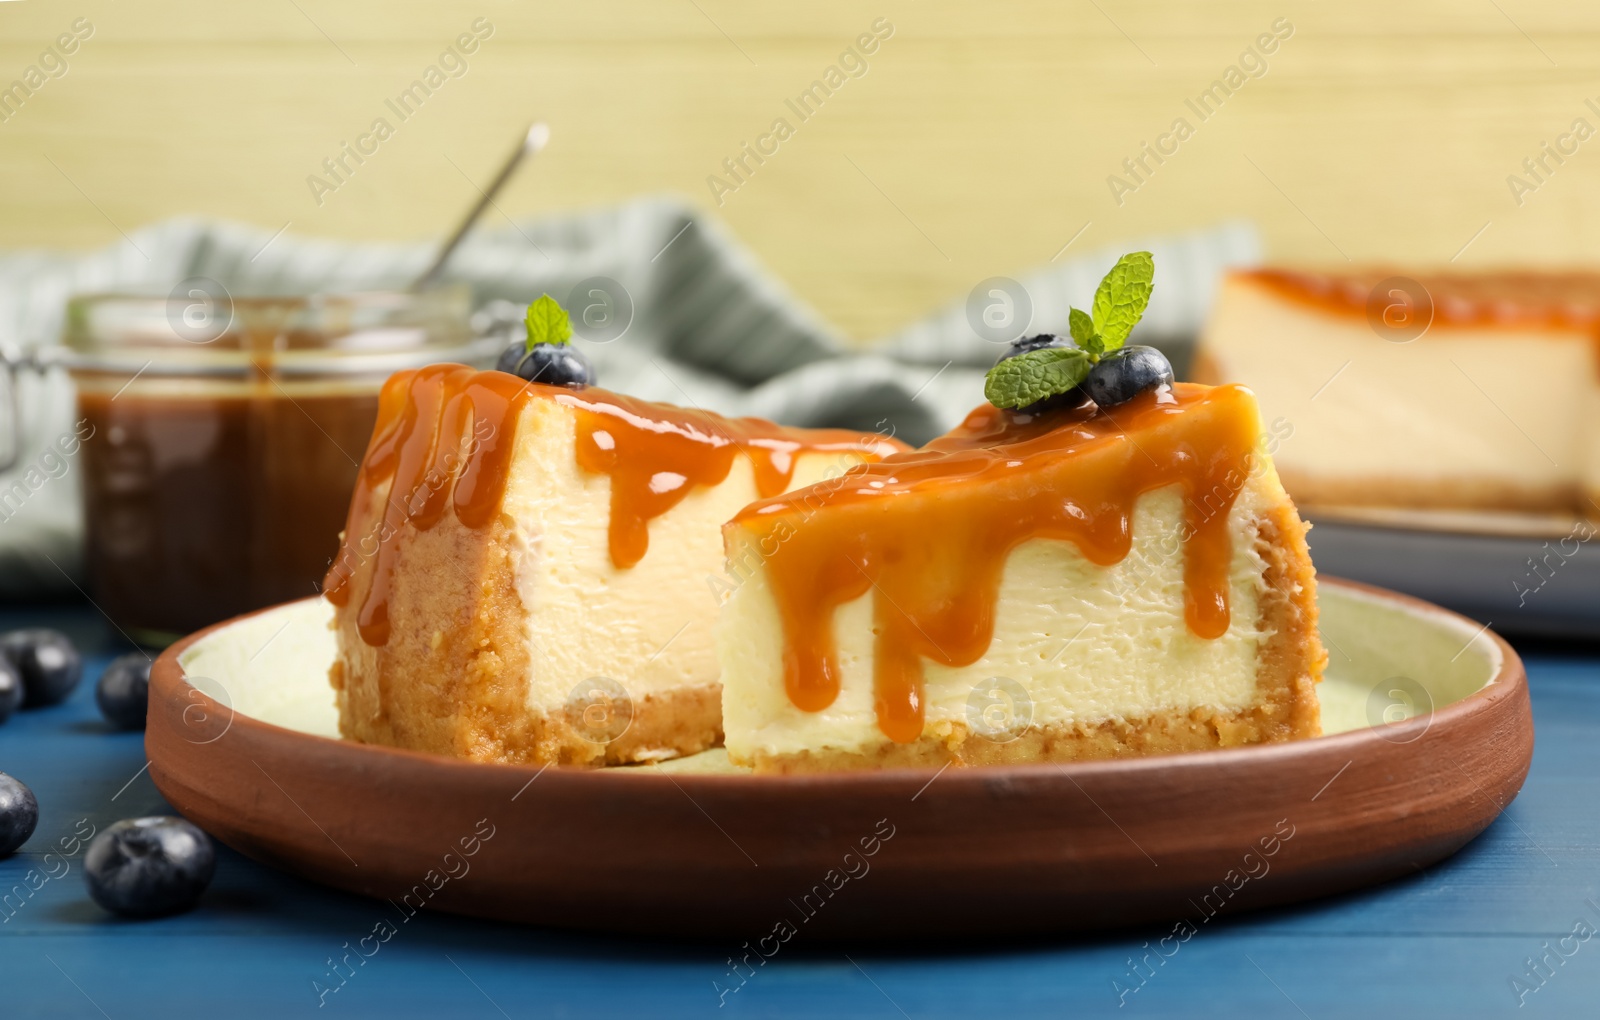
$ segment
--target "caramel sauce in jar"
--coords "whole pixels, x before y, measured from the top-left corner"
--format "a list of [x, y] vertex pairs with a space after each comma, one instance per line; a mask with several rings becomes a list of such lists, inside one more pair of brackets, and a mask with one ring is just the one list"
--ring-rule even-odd
[[217, 317], [215, 335], [196, 334], [162, 299], [113, 296], [75, 299], [69, 307], [66, 347], [85, 439], [81, 456], [88, 593], [115, 624], [137, 640], [155, 644], [247, 611], [316, 594], [335, 553], [363, 453], [378, 417], [380, 387], [391, 372], [448, 356], [460, 357], [469, 348], [464, 291], [438, 293], [234, 299], [209, 311]]
[[255, 608], [312, 595], [334, 550], [358, 467], [354, 462], [377, 416], [377, 394], [361, 390], [298, 396], [234, 394], [201, 390], [189, 394], [79, 393], [79, 416], [94, 433], [83, 448], [86, 562], [95, 601], [121, 626], [131, 631], [183, 633]]

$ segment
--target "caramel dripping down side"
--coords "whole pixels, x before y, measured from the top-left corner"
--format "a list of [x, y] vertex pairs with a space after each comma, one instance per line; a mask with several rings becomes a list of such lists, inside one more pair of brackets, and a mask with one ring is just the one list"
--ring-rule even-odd
[[[986, 406], [973, 412], [962, 426], [924, 449], [859, 468], [846, 486], [825, 494], [829, 512], [788, 529], [768, 560], [768, 574], [784, 628], [784, 680], [790, 701], [804, 711], [818, 711], [833, 703], [841, 686], [831, 619], [840, 606], [873, 592], [875, 705], [880, 730], [893, 741], [910, 743], [921, 735], [924, 717], [923, 658], [952, 667], [971, 665], [989, 649], [1002, 573], [1011, 551], [1033, 537], [1069, 540], [1095, 565], [1113, 566], [1130, 552], [1133, 508], [1142, 494], [1175, 485], [1183, 492], [1186, 518], [1183, 539], [1186, 623], [1193, 634], [1210, 640], [1229, 629], [1230, 509], [1247, 479], [1258, 428], [1253, 396], [1239, 386], [1209, 388], [1180, 384], [1170, 393], [1148, 394], [1112, 413], [1024, 416]], [[817, 489], [803, 489], [745, 510], [737, 520], [754, 527], [776, 527], [786, 511], [818, 498]], [[1175, 418], [1197, 412], [1193, 427], [1173, 427]]]
[[610, 393], [597, 400], [587, 391], [561, 394], [556, 399], [578, 410], [577, 457], [581, 469], [611, 477], [609, 544], [611, 560], [618, 569], [634, 566], [648, 550], [648, 523], [678, 504], [697, 486], [716, 486], [726, 479], [737, 456], [748, 456], [760, 498], [773, 497], [789, 488], [799, 456], [804, 453], [852, 453], [876, 460], [906, 447], [884, 437], [841, 430], [796, 430], [755, 418], [727, 419], [706, 412], [686, 411]]
[[[576, 458], [582, 470], [611, 478], [611, 502], [608, 540], [612, 564], [620, 570], [636, 565], [648, 549], [648, 523], [678, 504], [695, 487], [721, 484], [740, 453], [750, 457], [759, 494], [768, 498], [788, 488], [800, 452], [850, 452], [875, 459], [905, 448], [880, 436], [835, 430], [793, 430], [757, 419], [728, 420], [712, 414], [649, 403], [595, 389], [577, 391], [529, 383], [503, 372], [478, 372], [461, 365], [441, 365], [395, 374], [381, 393], [378, 419], [359, 474], [342, 549], [325, 579], [324, 594], [337, 607], [349, 604], [351, 579], [359, 562], [374, 559], [370, 583], [358, 613], [357, 626], [364, 643], [386, 645], [398, 537], [405, 523], [429, 531], [449, 508], [467, 528], [482, 529], [493, 520], [501, 506], [515, 443], [514, 428], [525, 402], [539, 396], [572, 407], [576, 416]], [[370, 514], [374, 494], [387, 482], [390, 487], [379, 520], [364, 536], [357, 531]]]
[[[386, 645], [390, 632], [388, 609], [392, 588], [398, 535], [406, 522], [423, 531], [433, 528], [450, 508], [463, 525], [477, 530], [487, 525], [498, 510], [509, 472], [516, 416], [533, 391], [524, 381], [505, 373], [476, 371], [461, 365], [439, 365], [396, 374], [386, 383], [380, 398], [379, 418], [361, 468], [347, 523], [344, 546], [325, 580], [324, 594], [336, 607], [349, 604], [351, 578], [359, 561], [371, 557], [374, 561], [369, 587], [358, 612], [357, 627], [363, 641], [372, 646]], [[386, 482], [390, 483], [377, 526], [365, 537], [357, 534], [362, 515], [370, 509], [375, 493]]]

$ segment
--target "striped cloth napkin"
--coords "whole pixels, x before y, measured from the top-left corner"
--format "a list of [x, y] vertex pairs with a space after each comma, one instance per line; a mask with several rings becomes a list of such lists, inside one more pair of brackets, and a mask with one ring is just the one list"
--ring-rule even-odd
[[[890, 432], [916, 445], [956, 424], [981, 398], [981, 378], [1008, 338], [1027, 332], [1066, 332], [1068, 303], [1086, 306], [1102, 274], [1125, 250], [1149, 249], [1159, 267], [1158, 284], [1136, 339], [1165, 348], [1181, 370], [1224, 268], [1258, 261], [1259, 240], [1252, 226], [1237, 223], [1180, 236], [1130, 241], [1113, 249], [1074, 257], [960, 297], [943, 311], [864, 348], [845, 345], [835, 329], [793, 295], [716, 221], [673, 198], [645, 198], [612, 207], [522, 222], [476, 233], [453, 256], [445, 277], [472, 287], [478, 329], [515, 331], [522, 306], [545, 291], [562, 300], [582, 281], [598, 278], [633, 306], [627, 330], [613, 341], [577, 337], [606, 387], [649, 399], [806, 426], [836, 426]], [[128, 240], [90, 254], [32, 251], [0, 253], [0, 347], [23, 351], [54, 345], [60, 337], [65, 300], [72, 294], [115, 291], [164, 295], [186, 277], [211, 277], [236, 295], [403, 287], [422, 272], [435, 252], [435, 244], [355, 244], [295, 237], [232, 224], [178, 218], [136, 231]], [[0, 447], [16, 443], [18, 463], [0, 476], [0, 596], [23, 597], [69, 590], [80, 581], [82, 523], [75, 463], [40, 477], [41, 457], [74, 423], [72, 388], [64, 374], [21, 371], [14, 381], [0, 377]], [[27, 498], [6, 498], [22, 483]]]

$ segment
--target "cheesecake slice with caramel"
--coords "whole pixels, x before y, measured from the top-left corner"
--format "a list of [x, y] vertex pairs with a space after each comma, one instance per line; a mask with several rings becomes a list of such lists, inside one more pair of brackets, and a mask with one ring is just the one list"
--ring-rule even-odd
[[1261, 446], [1262, 426], [1251, 394], [1242, 388], [1178, 384], [1117, 407], [1028, 416], [986, 405], [929, 447], [854, 469], [842, 483], [803, 489], [747, 507], [725, 530], [730, 558], [761, 565], [730, 597], [719, 625], [726, 739], [731, 759], [767, 772], [887, 765], [1059, 761], [1214, 748], [1311, 736], [1319, 733], [1318, 682], [1324, 659], [1316, 628], [1315, 584], [1301, 523]]
[[1227, 277], [1196, 354], [1197, 381], [1244, 383], [1257, 393], [1266, 419], [1286, 422], [1293, 432], [1276, 457], [1287, 490], [1303, 505], [1516, 511], [1600, 517], [1600, 272], [1416, 273], [1413, 277], [1382, 269], [1321, 272], [1262, 269], [1236, 272]]
[[856, 467], [840, 479], [753, 503], [724, 528], [729, 561], [755, 566], [725, 605], [718, 629], [727, 751], [733, 761], [763, 771], [804, 771], [875, 766], [1053, 762], [1218, 748], [1314, 736], [1320, 732], [1317, 686], [1325, 659], [1316, 628], [1315, 582], [1301, 521], [1274, 472], [1254, 395], [1243, 387], [1177, 384], [1159, 351], [1122, 345], [1151, 290], [1149, 256], [1135, 252], [1109, 273], [1090, 314], [1073, 311], [1071, 338], [1046, 335], [1019, 340], [989, 375], [989, 398], [960, 427], [922, 449]]
[[798, 429], [640, 401], [593, 387], [532, 381], [544, 367], [563, 364], [564, 353], [530, 348], [507, 363], [530, 377], [444, 364], [393, 376], [382, 391], [378, 423], [362, 464], [341, 551], [328, 575], [324, 593], [335, 609], [338, 654], [332, 672], [342, 734], [347, 738], [483, 761], [601, 765], [656, 760], [704, 750], [721, 740], [720, 689], [712, 635], [724, 575], [720, 526], [752, 500], [839, 475], [850, 467], [905, 448], [879, 435]]

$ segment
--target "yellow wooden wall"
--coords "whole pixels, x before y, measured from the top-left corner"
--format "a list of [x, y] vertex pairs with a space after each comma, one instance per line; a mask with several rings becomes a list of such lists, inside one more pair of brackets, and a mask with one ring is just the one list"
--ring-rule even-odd
[[[0, 246], [102, 246], [139, 224], [186, 212], [341, 238], [417, 238], [442, 232], [528, 120], [550, 121], [554, 144], [500, 204], [513, 214], [583, 206], [668, 190], [715, 208], [705, 179], [781, 116], [796, 130], [717, 210], [783, 279], [853, 337], [867, 340], [966, 292], [976, 281], [1048, 261], [1087, 224], [1069, 252], [1243, 215], [1261, 223], [1272, 256], [1300, 262], [1392, 261], [1470, 265], [1598, 261], [1600, 241], [1600, 139], [1589, 139], [1517, 204], [1506, 178], [1581, 117], [1600, 132], [1600, 4], [1561, 0], [1209, 0], [921, 0], [765, 2], [726, 0], [482, 0], [476, 3], [308, 0], [27, 0], [0, 3], [0, 86], [18, 76], [80, 16], [95, 27], [59, 78], [51, 78], [0, 125]], [[479, 17], [495, 27], [460, 78], [450, 79], [319, 207], [305, 180]], [[880, 17], [893, 27], [862, 77], [850, 79], [803, 125], [785, 106]], [[1259, 78], [1251, 79], [1202, 124], [1185, 105], [1280, 17], [1294, 27]], [[1138, 189], [1115, 202], [1106, 178], [1183, 115], [1196, 130]]]

